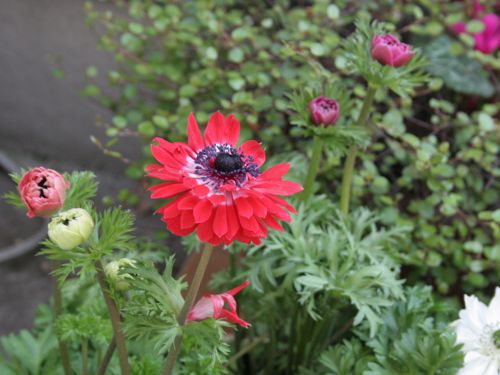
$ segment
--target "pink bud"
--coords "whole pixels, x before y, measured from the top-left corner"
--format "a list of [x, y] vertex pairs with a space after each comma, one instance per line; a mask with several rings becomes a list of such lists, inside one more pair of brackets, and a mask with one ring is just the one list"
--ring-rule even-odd
[[383, 65], [388, 65], [394, 67], [399, 67], [408, 63], [414, 55], [410, 45], [401, 42], [396, 38], [389, 34], [384, 35], [377, 35], [372, 39], [371, 48], [371, 54], [373, 58]]
[[70, 187], [70, 183], [66, 181], [62, 175], [55, 170], [38, 167], [31, 170], [24, 174], [18, 185], [18, 191], [23, 201], [28, 209], [27, 216], [31, 218], [36, 217], [49, 217], [63, 207], [66, 194], [66, 190]]
[[338, 103], [336, 100], [323, 96], [319, 96], [311, 101], [308, 107], [310, 111], [313, 122], [317, 125], [331, 126], [336, 122], [340, 114], [340, 108]]

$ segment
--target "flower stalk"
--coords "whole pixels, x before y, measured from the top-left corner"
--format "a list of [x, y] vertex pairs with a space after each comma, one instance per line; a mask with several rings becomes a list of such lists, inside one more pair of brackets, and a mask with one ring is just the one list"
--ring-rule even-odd
[[[213, 251], [213, 245], [206, 243], [201, 252], [201, 256], [192, 281], [187, 292], [186, 299], [177, 319], [180, 329], [184, 326], [187, 316], [193, 305], [208, 265], [211, 256]], [[175, 338], [173, 345], [168, 354], [164, 366], [162, 374], [165, 375], [171, 375], [181, 348], [183, 335], [181, 331]]]
[[[60, 351], [61, 361], [65, 375], [73, 375], [69, 358], [69, 354], [67, 346], [61, 338], [57, 335], [59, 350]], [[58, 281], [56, 277], [54, 277], [54, 312], [56, 321], [63, 311], [62, 300], [62, 295], [60, 286]], [[53, 270], [57, 267], [56, 263], [53, 264]]]
[[97, 375], [105, 375], [108, 366], [110, 362], [113, 355], [114, 351], [116, 348], [116, 340], [114, 335], [112, 339], [109, 344], [105, 354], [99, 366], [98, 370]]
[[97, 260], [95, 263], [96, 272], [98, 282], [103, 294], [108, 310], [114, 333], [121, 371], [121, 375], [131, 375], [131, 371], [128, 362], [128, 357], [125, 339], [121, 325], [120, 318], [120, 314], [117, 306], [109, 292], [108, 286], [105, 277], [105, 275], [101, 261]]
[[[341, 189], [340, 206], [341, 213], [348, 214], [349, 210], [350, 196], [353, 172], [358, 150], [357, 146], [351, 146], [345, 162], [343, 175]], [[361, 126], [365, 124], [369, 116], [369, 112], [371, 108], [376, 90], [377, 89], [369, 84], [367, 91], [360, 114], [356, 123], [357, 126]]]
[[308, 171], [304, 184], [304, 189], [300, 196], [300, 200], [303, 202], [307, 201], [310, 197], [312, 193], [313, 187], [318, 171], [321, 157], [323, 142], [319, 136], [315, 136], [313, 142], [313, 153], [311, 159], [310, 165]]

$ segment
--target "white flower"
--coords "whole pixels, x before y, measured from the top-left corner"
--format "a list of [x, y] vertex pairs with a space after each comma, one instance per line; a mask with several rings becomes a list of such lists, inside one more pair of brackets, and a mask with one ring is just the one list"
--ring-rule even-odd
[[462, 350], [465, 354], [464, 367], [459, 371], [458, 375], [500, 375], [500, 287], [496, 287], [495, 294], [488, 307], [474, 296], [465, 296], [465, 309], [460, 311], [459, 316], [461, 318], [453, 323], [457, 337], [457, 342], [463, 344]]
[[70, 250], [74, 248], [87, 240], [93, 231], [94, 225], [93, 221], [90, 215], [86, 210], [79, 208], [74, 208], [60, 213], [52, 219], [48, 226], [48, 237], [58, 246], [64, 250]]

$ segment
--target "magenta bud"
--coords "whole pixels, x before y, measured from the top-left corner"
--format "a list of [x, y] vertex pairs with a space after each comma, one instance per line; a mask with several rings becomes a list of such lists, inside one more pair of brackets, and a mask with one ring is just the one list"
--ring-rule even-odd
[[388, 65], [394, 67], [399, 67], [408, 63], [414, 55], [410, 45], [401, 42], [396, 38], [389, 34], [384, 35], [377, 35], [372, 39], [371, 46], [371, 54], [373, 58], [383, 65]]
[[312, 100], [309, 104], [309, 108], [313, 122], [317, 125], [331, 126], [336, 122], [340, 114], [340, 108], [338, 103], [336, 100], [323, 96], [319, 96]]

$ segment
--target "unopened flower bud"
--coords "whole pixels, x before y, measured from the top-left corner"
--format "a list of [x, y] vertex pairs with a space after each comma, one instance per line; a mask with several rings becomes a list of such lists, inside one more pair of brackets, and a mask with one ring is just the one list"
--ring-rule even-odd
[[130, 286], [127, 280], [132, 278], [131, 274], [125, 273], [120, 273], [120, 270], [126, 267], [130, 267], [135, 268], [135, 261], [131, 259], [127, 258], [121, 258], [120, 260], [114, 261], [109, 262], [105, 267], [104, 271], [109, 280], [113, 282], [117, 290], [127, 290]]
[[94, 228], [94, 223], [90, 215], [86, 210], [79, 208], [75, 208], [63, 212], [54, 217], [48, 225], [48, 237], [58, 246], [64, 250], [69, 250], [74, 248], [88, 240]]
[[62, 175], [55, 170], [39, 167], [32, 169], [23, 175], [18, 185], [18, 191], [24, 203], [28, 209], [27, 216], [31, 218], [36, 217], [48, 217], [60, 210], [63, 206], [66, 194], [66, 190], [70, 187], [70, 183], [66, 181]]
[[323, 96], [319, 96], [312, 100], [309, 104], [309, 108], [312, 120], [317, 125], [331, 126], [336, 122], [339, 116], [340, 112], [339, 104], [336, 100]]
[[383, 65], [388, 65], [394, 67], [399, 67], [405, 65], [413, 58], [414, 54], [410, 45], [401, 42], [396, 38], [389, 34], [384, 35], [377, 35], [372, 39], [371, 46], [371, 54], [373, 58]]

